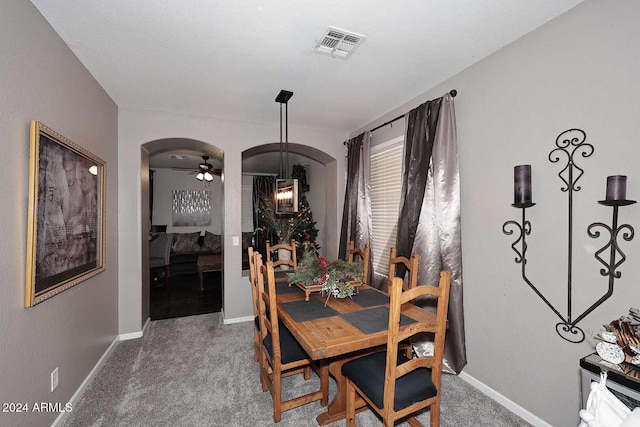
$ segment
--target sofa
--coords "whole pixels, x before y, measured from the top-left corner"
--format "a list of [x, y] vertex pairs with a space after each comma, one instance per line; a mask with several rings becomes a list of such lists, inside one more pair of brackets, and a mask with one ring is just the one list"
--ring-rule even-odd
[[[199, 256], [204, 255], [221, 255], [223, 251], [223, 245], [222, 236], [207, 231], [203, 236], [200, 232], [182, 233], [169, 233], [171, 244], [169, 269], [171, 276], [176, 276], [197, 273], [197, 261]], [[252, 244], [253, 232], [242, 232], [242, 269], [249, 269], [247, 249]]]

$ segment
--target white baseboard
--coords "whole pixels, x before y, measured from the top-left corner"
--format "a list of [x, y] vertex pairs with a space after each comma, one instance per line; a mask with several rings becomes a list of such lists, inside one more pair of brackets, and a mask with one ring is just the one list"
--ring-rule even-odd
[[517, 404], [498, 392], [470, 375], [466, 374], [465, 372], [461, 372], [458, 376], [465, 381], [506, 408], [526, 421], [536, 427], [554, 427], [546, 422], [524, 408]]
[[[147, 330], [150, 324], [150, 318], [148, 318], [140, 332], [128, 333], [117, 336], [104, 353], [82, 383], [78, 388], [69, 401], [73, 405], [77, 404], [77, 399], [81, 396], [87, 386], [93, 379], [96, 374], [102, 367], [113, 351], [116, 344], [120, 341], [124, 341], [142, 337]], [[62, 412], [54, 421], [51, 427], [61, 426], [68, 413]]]
[[254, 321], [254, 316], [246, 316], [242, 317], [228, 319], [224, 319], [224, 324], [232, 324], [236, 323], [249, 322]]
[[[68, 402], [75, 406], [79, 397], [81, 396], [85, 389], [90, 383], [99, 370], [100, 370], [106, 361], [110, 356], [119, 340], [119, 337], [116, 337], [110, 345], [78, 388], [69, 400]], [[65, 412], [61, 412], [51, 425], [54, 427], [61, 426], [66, 418], [70, 413]]]
[[151, 319], [149, 318], [148, 318], [143, 327], [141, 331], [123, 334], [119, 334], [119, 339], [120, 341], [124, 341], [128, 340], [135, 339], [142, 337], [148, 328]]
[[140, 338], [141, 337], [143, 336], [143, 331], [138, 331], [140, 332], [135, 332], [123, 334], [119, 335], [119, 341], [123, 341]]

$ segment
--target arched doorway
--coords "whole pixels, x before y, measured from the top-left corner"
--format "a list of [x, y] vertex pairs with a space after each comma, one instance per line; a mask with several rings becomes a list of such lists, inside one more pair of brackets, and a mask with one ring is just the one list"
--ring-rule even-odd
[[[313, 241], [318, 245], [320, 254], [332, 254], [335, 249], [334, 240], [335, 234], [332, 228], [335, 213], [329, 210], [334, 206], [333, 201], [335, 197], [335, 168], [336, 160], [325, 152], [309, 146], [289, 142], [289, 170], [286, 175], [291, 177], [291, 170], [296, 166], [301, 166], [305, 169], [309, 184], [305, 189], [300, 189], [301, 198], [304, 197], [306, 205], [310, 208], [317, 233]], [[255, 206], [255, 193], [253, 199], [246, 192], [245, 187], [251, 189], [251, 180], [277, 175], [280, 167], [280, 143], [271, 143], [253, 147], [242, 152], [243, 192], [243, 213]], [[254, 241], [259, 251], [264, 244], [255, 236]], [[260, 236], [264, 240], [270, 236]], [[333, 203], [328, 203], [329, 199]]]
[[[186, 138], [170, 138], [148, 142], [142, 145], [141, 155], [142, 193], [142, 231], [149, 230], [149, 245], [143, 245], [142, 297], [143, 315], [154, 320], [221, 311], [223, 303], [223, 287], [224, 279], [222, 245], [224, 230], [223, 164], [224, 154], [221, 149], [205, 142]], [[207, 177], [197, 174], [209, 166]], [[164, 261], [157, 258], [164, 257]]]

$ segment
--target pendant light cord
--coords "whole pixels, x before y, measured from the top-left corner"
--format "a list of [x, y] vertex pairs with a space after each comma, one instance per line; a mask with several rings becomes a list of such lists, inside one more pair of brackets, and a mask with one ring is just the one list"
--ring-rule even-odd
[[282, 179], [283, 177], [283, 144], [282, 123], [282, 103], [280, 103], [280, 142], [279, 163], [280, 168], [279, 173], [279, 178]]
[[289, 102], [285, 103], [285, 147], [286, 151], [285, 172], [284, 179], [288, 179], [289, 177], [289, 162], [288, 129], [288, 103]]

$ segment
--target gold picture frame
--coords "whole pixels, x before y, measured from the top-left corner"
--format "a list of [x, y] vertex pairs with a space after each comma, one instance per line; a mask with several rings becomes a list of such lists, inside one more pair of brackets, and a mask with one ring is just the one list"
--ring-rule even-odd
[[32, 120], [30, 124], [30, 160], [25, 307], [31, 307], [68, 289], [104, 271], [104, 211], [106, 163], [99, 158], [38, 121]]

